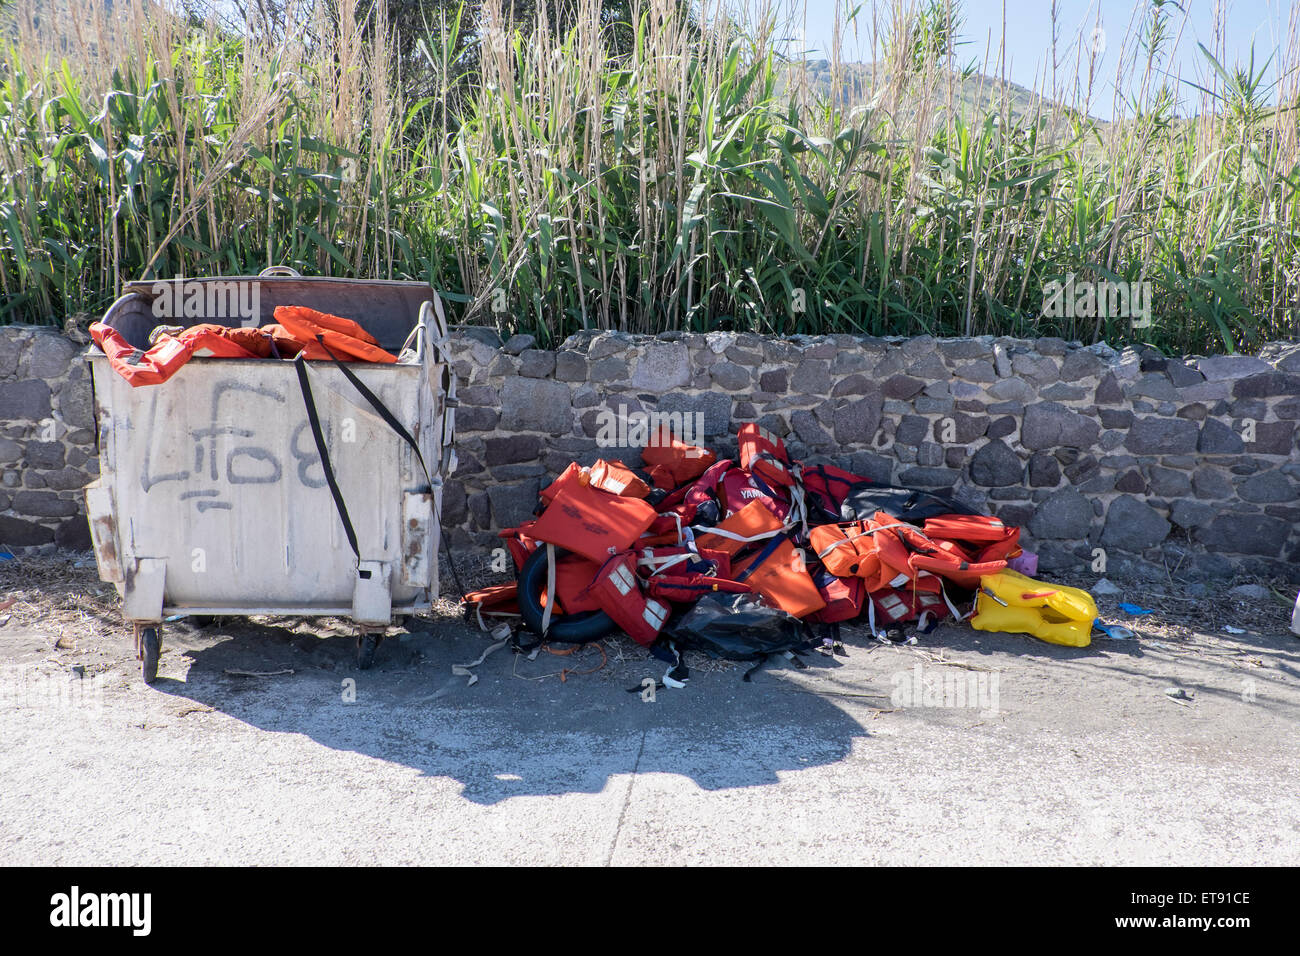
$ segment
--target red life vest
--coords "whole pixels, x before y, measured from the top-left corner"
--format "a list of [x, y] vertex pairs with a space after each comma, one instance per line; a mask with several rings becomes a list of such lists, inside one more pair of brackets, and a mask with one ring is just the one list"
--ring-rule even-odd
[[819, 464], [817, 465], [804, 465], [797, 469], [798, 475], [810, 504], [816, 504], [827, 514], [838, 519], [841, 506], [847, 496], [849, 488], [856, 484], [869, 481], [867, 479], [831, 465]]
[[859, 616], [863, 608], [866, 597], [866, 589], [862, 579], [855, 577], [836, 577], [823, 568], [813, 575], [813, 581], [827, 606], [811, 616], [811, 620], [823, 623], [833, 623], [853, 619]]
[[693, 603], [706, 594], [716, 592], [745, 593], [751, 590], [747, 584], [696, 572], [685, 575], [652, 577], [645, 582], [647, 594], [674, 603]]
[[724, 475], [718, 485], [718, 494], [727, 513], [737, 512], [753, 501], [759, 501], [780, 519], [784, 520], [790, 512], [790, 504], [778, 497], [776, 489], [756, 481], [754, 476], [743, 469], [733, 468]]
[[648, 598], [642, 592], [640, 580], [636, 572], [636, 560], [634, 552], [627, 551], [607, 558], [585, 593], [638, 643], [647, 647], [654, 642], [671, 613], [667, 603], [657, 598]]
[[524, 564], [531, 553], [541, 544], [528, 533], [535, 524], [535, 520], [529, 520], [521, 524], [518, 528], [501, 530], [497, 536], [504, 539], [517, 570], [522, 570]]
[[731, 578], [731, 556], [726, 552], [698, 546], [694, 547], [642, 547], [637, 553], [637, 565], [644, 577], [651, 578], [661, 576], [683, 576], [698, 572], [712, 574], [722, 578]]
[[566, 555], [555, 561], [555, 586], [558, 612], [566, 614], [575, 614], [598, 609], [601, 605], [586, 591], [601, 568], [596, 562], [588, 560], [577, 555]]

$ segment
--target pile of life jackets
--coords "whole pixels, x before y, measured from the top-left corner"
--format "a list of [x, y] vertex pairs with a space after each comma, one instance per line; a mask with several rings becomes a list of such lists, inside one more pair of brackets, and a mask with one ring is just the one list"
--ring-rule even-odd
[[133, 348], [117, 330], [101, 322], [93, 323], [89, 329], [92, 338], [108, 358], [111, 367], [134, 387], [161, 384], [169, 379], [193, 357], [291, 359], [300, 355], [307, 360], [363, 361], [392, 364], [398, 361], [397, 357], [380, 348], [377, 340], [354, 321], [301, 306], [278, 306], [274, 312], [275, 321], [259, 328], [231, 327], [205, 323], [185, 328], [160, 326], [151, 333], [149, 350]]
[[1057, 643], [1086, 644], [1096, 611], [1085, 591], [1082, 598], [1007, 571], [1008, 561], [1020, 554], [1019, 529], [930, 492], [876, 485], [863, 476], [827, 464], [809, 465], [791, 460], [781, 439], [753, 423], [738, 430], [738, 460], [719, 460], [711, 450], [678, 441], [665, 429], [643, 450], [643, 469], [604, 459], [587, 468], [572, 464], [541, 492], [536, 518], [501, 532], [519, 573], [517, 581], [468, 594], [465, 601], [481, 613], [520, 613], [526, 626], [549, 641], [577, 643], [596, 639], [617, 628], [648, 648], [699, 598], [713, 592], [746, 592], [800, 621], [830, 625], [862, 618], [877, 638], [912, 621], [923, 631], [946, 618], [960, 620], [977, 594], [987, 598], [994, 624], [1012, 619], [1020, 629]]

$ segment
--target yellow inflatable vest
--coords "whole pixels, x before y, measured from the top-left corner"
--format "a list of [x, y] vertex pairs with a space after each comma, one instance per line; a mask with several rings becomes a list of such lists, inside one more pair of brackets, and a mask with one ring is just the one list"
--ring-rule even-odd
[[1099, 615], [1092, 596], [1081, 589], [1040, 582], [1012, 570], [1005, 570], [981, 577], [981, 587], [976, 600], [976, 612], [970, 622], [974, 628], [986, 631], [1024, 633], [1054, 644], [1083, 648], [1090, 644], [1092, 625]]

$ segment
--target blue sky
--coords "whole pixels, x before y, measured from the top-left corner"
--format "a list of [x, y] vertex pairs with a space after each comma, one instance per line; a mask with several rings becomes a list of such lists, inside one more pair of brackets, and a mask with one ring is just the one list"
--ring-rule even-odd
[[[1248, 60], [1253, 39], [1258, 66], [1278, 47], [1294, 46], [1300, 38], [1288, 35], [1291, 7], [1300, 0], [1179, 0], [1185, 15], [1174, 9], [1171, 19], [1174, 34], [1183, 29], [1175, 56], [1166, 63], [1166, 70], [1202, 84], [1208, 68], [1196, 42], [1214, 48], [1214, 8], [1221, 4], [1227, 11], [1224, 43], [1228, 59]], [[1058, 61], [1067, 60], [1067, 72], [1073, 74], [1075, 41], [1081, 36], [1090, 40], [1099, 16], [1106, 43], [1097, 69], [1103, 80], [1092, 111], [1098, 116], [1109, 117], [1118, 51], [1130, 29], [1135, 6], [1147, 7], [1145, 0], [1057, 0], [1060, 36]], [[1051, 33], [1050, 0], [1006, 0], [1006, 50], [1009, 79], [1028, 87], [1035, 86], [1035, 78], [1050, 61]], [[994, 62], [1003, 31], [1003, 0], [960, 0], [965, 19], [962, 36], [970, 44], [959, 49], [959, 61], [984, 60], [986, 46]], [[806, 44], [819, 51], [809, 56], [829, 58], [836, 11], [836, 0], [807, 0]], [[871, 60], [873, 56], [865, 30], [856, 41], [850, 33], [843, 41], [843, 58], [851, 60]], [[861, 21], [870, 23], [873, 0], [843, 0], [846, 6], [862, 2]], [[874, 0], [882, 12], [890, 6], [890, 0]], [[1197, 92], [1182, 83], [1183, 94], [1195, 96]]]

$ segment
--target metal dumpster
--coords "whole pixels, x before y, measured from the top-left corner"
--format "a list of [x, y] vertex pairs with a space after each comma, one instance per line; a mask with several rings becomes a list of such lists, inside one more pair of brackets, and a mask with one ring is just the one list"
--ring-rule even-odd
[[92, 345], [89, 355], [98, 421], [100, 477], [86, 489], [88, 520], [101, 579], [117, 586], [124, 619], [135, 624], [136, 647], [146, 682], [156, 678], [162, 621], [171, 615], [348, 615], [359, 625], [358, 664], [367, 668], [391, 619], [425, 610], [437, 596], [442, 480], [454, 470], [455, 382], [447, 351], [447, 322], [436, 294], [424, 283], [300, 277], [291, 270], [274, 269], [257, 276], [185, 280], [185, 301], [212, 304], [235, 288], [255, 290], [253, 314], [231, 317], [185, 309], [185, 319], [158, 318], [181, 300], [173, 283], [131, 282], [103, 318], [136, 348], [148, 349], [148, 333], [159, 324], [261, 325], [279, 305], [301, 305], [357, 320], [393, 355], [408, 346], [398, 364], [347, 363], [347, 367], [384, 405], [419, 447], [420, 457], [332, 362], [309, 361], [307, 375], [338, 490], [353, 524], [359, 554], [353, 554], [314, 439], [294, 362], [271, 359], [193, 358], [164, 384], [134, 388], [112, 370], [104, 353]]

